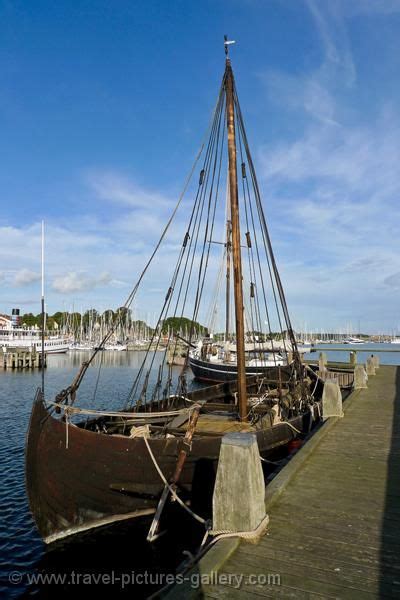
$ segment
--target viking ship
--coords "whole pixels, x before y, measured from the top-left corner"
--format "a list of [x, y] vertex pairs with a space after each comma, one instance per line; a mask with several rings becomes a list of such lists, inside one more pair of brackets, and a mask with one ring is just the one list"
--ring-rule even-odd
[[[319, 417], [323, 382], [300, 359], [263, 209], [263, 204], [248, 143], [228, 49], [230, 42], [225, 38], [225, 70], [206, 139], [200, 150], [182, 196], [125, 304], [128, 310], [151, 266], [156, 264], [177, 210], [184, 206], [188, 219], [157, 322], [140, 368], [135, 372], [125, 403], [120, 410], [98, 410], [82, 407], [78, 399], [81, 384], [88, 370], [96, 367], [96, 351], [82, 365], [71, 384], [52, 398], [45, 398], [44, 385], [37, 390], [32, 409], [26, 445], [26, 482], [31, 510], [38, 529], [46, 543], [92, 528], [124, 519], [154, 515], [148, 539], [154, 539], [166, 505], [172, 497], [185, 509], [194, 505], [200, 480], [208, 482], [211, 493], [219, 456], [221, 438], [228, 432], [254, 432], [261, 457], [265, 459], [297, 437], [307, 434]], [[172, 327], [166, 335], [163, 324], [168, 317], [190, 316], [193, 325], [188, 333], [187, 346], [193, 346], [196, 323], [200, 320], [203, 300], [213, 295], [206, 276], [210, 272], [215, 282], [215, 252], [225, 251], [228, 245], [232, 268], [226, 271], [232, 290], [230, 302], [234, 305], [234, 335], [237, 380], [197, 389], [189, 382], [189, 355], [177, 372], [166, 360], [167, 354], [181, 343]], [[245, 343], [269, 343], [273, 346], [277, 331], [290, 342], [284, 365], [278, 364], [261, 373], [250, 376], [246, 373]], [[217, 228], [225, 228], [228, 221], [230, 230], [226, 245], [215, 243]], [[113, 334], [112, 326], [99, 345], [104, 347]], [[228, 193], [223, 190], [221, 173], [227, 173]], [[229, 196], [228, 216], [224, 201]], [[193, 513], [201, 522], [203, 516]]]

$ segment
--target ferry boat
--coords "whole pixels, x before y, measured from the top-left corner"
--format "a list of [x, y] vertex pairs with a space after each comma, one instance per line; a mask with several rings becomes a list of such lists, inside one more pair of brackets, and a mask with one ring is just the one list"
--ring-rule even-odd
[[[20, 326], [20, 314], [19, 309], [13, 308], [11, 318], [5, 315], [0, 315], [0, 351], [6, 352], [8, 347], [19, 348], [27, 348], [31, 350], [35, 348], [37, 352], [42, 352], [42, 331], [38, 328], [28, 328]], [[44, 348], [45, 353], [64, 353], [68, 351], [71, 341], [68, 336], [58, 334], [54, 334], [45, 331]]]
[[[35, 348], [37, 352], [41, 352], [42, 348], [41, 330], [37, 329], [27, 329], [19, 327], [18, 328], [4, 329], [0, 329], [0, 346], [4, 352], [10, 347], [16, 348], [20, 347], [32, 349]], [[55, 353], [64, 353], [68, 351], [70, 344], [70, 339], [65, 336], [59, 335], [51, 335], [47, 332], [45, 335], [44, 344], [44, 350], [46, 354]]]

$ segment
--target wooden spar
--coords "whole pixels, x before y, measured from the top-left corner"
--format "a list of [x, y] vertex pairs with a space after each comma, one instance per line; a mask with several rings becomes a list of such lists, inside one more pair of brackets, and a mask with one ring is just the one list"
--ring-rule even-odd
[[246, 376], [245, 363], [244, 318], [244, 311], [242, 281], [242, 270], [240, 240], [239, 205], [238, 198], [237, 169], [235, 127], [233, 83], [233, 74], [229, 58], [226, 59], [225, 83], [228, 143], [229, 187], [231, 220], [232, 226], [232, 251], [234, 282], [235, 315], [236, 329], [237, 366], [238, 380], [238, 394], [239, 416], [242, 421], [246, 420], [247, 408]]
[[201, 409], [201, 404], [194, 407], [191, 418], [189, 420], [188, 427], [184, 437], [182, 446], [179, 453], [177, 462], [174, 474], [171, 480], [171, 484], [175, 487], [179, 480], [189, 451], [190, 451], [193, 437]]
[[147, 536], [147, 540], [151, 542], [155, 540], [158, 536], [157, 532], [159, 527], [159, 521], [170, 492], [170, 487], [175, 491], [183, 469], [187, 456], [191, 449], [192, 440], [200, 413], [201, 405], [195, 406], [187, 428], [179, 454], [174, 473], [170, 481], [170, 486], [165, 485], [164, 489], [158, 504], [157, 509]]
[[227, 219], [226, 247], [226, 255], [227, 259], [226, 268], [226, 314], [225, 337], [225, 342], [228, 342], [229, 338], [230, 314], [230, 282], [231, 260], [231, 221]]
[[42, 365], [41, 382], [41, 386], [43, 397], [44, 395], [44, 388], [45, 380], [44, 375], [45, 353], [45, 328], [46, 324], [45, 309], [44, 286], [44, 221], [42, 221], [41, 228], [41, 324], [42, 328], [41, 335], [41, 361]]

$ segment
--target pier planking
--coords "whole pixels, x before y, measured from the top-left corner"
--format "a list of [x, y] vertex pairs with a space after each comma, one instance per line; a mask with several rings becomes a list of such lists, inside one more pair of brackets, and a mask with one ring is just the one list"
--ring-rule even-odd
[[[280, 474], [282, 490], [278, 497], [273, 495], [268, 510], [270, 521], [268, 533], [257, 546], [241, 543], [219, 569], [219, 574], [280, 574], [280, 585], [241, 585], [240, 589], [235, 589], [234, 585], [203, 584], [194, 595], [205, 598], [246, 598], [255, 600], [259, 597], [278, 598], [338, 598], [342, 599], [400, 597], [400, 367], [382, 366], [368, 382], [368, 389], [355, 391], [345, 403], [345, 417], [336, 419], [327, 428], [325, 424], [310, 443], [315, 446], [312, 452], [307, 451], [307, 444], [298, 454], [304, 453], [305, 459], [299, 461], [295, 472], [285, 481], [285, 467]], [[178, 585], [168, 597], [180, 597]], [[208, 557], [207, 570], [213, 570]], [[199, 564], [199, 573], [205, 572]]]

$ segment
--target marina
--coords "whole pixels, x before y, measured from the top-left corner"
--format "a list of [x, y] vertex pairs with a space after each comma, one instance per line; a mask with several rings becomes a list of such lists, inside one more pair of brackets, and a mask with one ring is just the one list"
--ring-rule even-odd
[[[218, 581], [207, 576], [211, 573], [280, 573], [279, 595], [273, 585], [238, 590], [247, 597], [261, 595], [266, 597], [315, 594], [340, 597], [344, 587], [348, 597], [378, 597], [373, 589], [365, 591], [354, 573], [368, 571], [368, 585], [392, 585], [396, 561], [385, 557], [397, 556], [396, 524], [390, 508], [385, 518], [385, 503], [389, 507], [398, 493], [396, 413], [400, 404], [397, 384], [399, 356], [388, 343], [381, 355], [381, 366], [368, 381], [368, 389], [358, 391], [344, 401], [344, 419], [330, 419], [291, 459], [274, 478], [267, 479], [266, 506], [269, 522], [267, 532], [258, 545], [238, 544], [238, 540], [222, 540], [199, 561], [193, 572], [198, 577], [203, 573], [203, 580]], [[201, 542], [203, 528], [179, 512], [171, 533], [161, 537], [150, 553], [148, 542], [139, 543], [129, 557], [121, 551], [127, 537], [139, 535], [144, 540], [152, 519], [140, 525], [128, 521], [81, 535], [46, 550], [31, 519], [24, 486], [24, 440], [19, 430], [28, 428], [31, 388], [40, 384], [40, 374], [37, 370], [20, 371], [2, 371], [0, 396], [5, 426], [0, 454], [4, 475], [0, 498], [5, 514], [2, 525], [4, 567], [1, 592], [6, 597], [19, 598], [23, 589], [47, 598], [56, 593], [67, 599], [71, 586], [28, 584], [26, 580], [17, 588], [6, 583], [9, 564], [24, 572], [68, 573], [71, 568], [82, 574], [87, 573], [90, 554], [90, 572], [99, 575], [115, 570], [118, 574], [133, 571], [175, 575], [182, 568], [183, 550], [189, 550], [195, 555]], [[117, 409], [132, 371], [140, 369], [142, 351], [100, 354], [96, 360], [103, 362], [105, 386], [101, 390], [100, 405], [107, 405], [110, 391], [115, 390], [113, 407]], [[73, 353], [48, 356], [46, 383], [49, 395], [56, 393], [61, 378], [66, 385], [82, 359]], [[224, 586], [196, 584], [193, 590], [181, 585], [163, 592], [185, 598], [196, 592], [211, 597], [235, 597], [239, 592], [225, 584]], [[164, 586], [165, 580], [158, 585], [129, 587], [124, 591], [116, 584], [116, 593], [146, 598]], [[300, 583], [303, 579], [295, 569], [305, 570], [308, 557], [315, 569], [305, 588]], [[86, 404], [93, 407], [90, 386], [85, 384], [81, 392]], [[302, 503], [308, 502], [314, 509], [298, 512], [296, 490]], [[381, 409], [380, 422], [374, 425], [373, 415], [377, 401]], [[187, 535], [178, 540], [176, 536], [184, 522]], [[350, 363], [340, 363], [342, 368], [351, 368]], [[310, 486], [311, 475], [316, 477], [314, 485]], [[363, 414], [370, 424], [363, 425]], [[326, 428], [327, 434], [319, 435]]]

